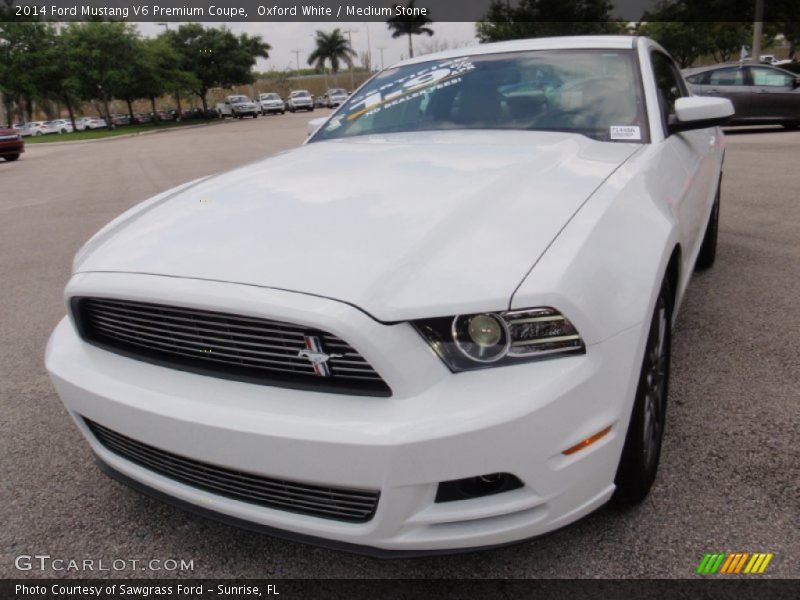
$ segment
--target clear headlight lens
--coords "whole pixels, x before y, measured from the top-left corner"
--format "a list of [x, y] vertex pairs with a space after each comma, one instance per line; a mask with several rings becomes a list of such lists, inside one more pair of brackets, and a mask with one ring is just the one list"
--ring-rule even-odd
[[485, 313], [428, 319], [413, 321], [413, 325], [450, 369], [455, 372], [502, 365], [509, 365], [562, 354], [578, 354], [586, 352], [584, 342], [571, 322], [557, 310], [547, 307], [494, 313]]

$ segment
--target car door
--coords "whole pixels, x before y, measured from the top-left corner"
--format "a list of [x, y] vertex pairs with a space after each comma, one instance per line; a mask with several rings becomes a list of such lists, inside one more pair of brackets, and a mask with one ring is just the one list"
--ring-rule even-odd
[[746, 69], [742, 66], [731, 66], [712, 70], [708, 72], [706, 82], [703, 86], [703, 95], [728, 98], [734, 103], [735, 113], [735, 119], [745, 119], [752, 116], [751, 88], [748, 84]]
[[755, 116], [787, 120], [800, 120], [800, 89], [797, 85], [797, 80], [794, 74], [777, 68], [766, 66], [748, 66], [752, 95], [752, 110]]
[[[693, 261], [700, 244], [707, 220], [710, 214], [717, 183], [717, 145], [719, 141], [716, 128], [693, 130], [669, 134], [665, 127], [667, 151], [675, 155], [687, 173], [684, 181], [674, 181], [675, 190], [674, 199], [676, 203], [674, 210], [678, 219], [686, 258]], [[652, 68], [655, 77], [663, 123], [668, 123], [670, 118], [674, 118], [674, 107], [676, 99], [690, 95], [684, 81], [672, 59], [662, 52], [654, 49], [651, 53]]]

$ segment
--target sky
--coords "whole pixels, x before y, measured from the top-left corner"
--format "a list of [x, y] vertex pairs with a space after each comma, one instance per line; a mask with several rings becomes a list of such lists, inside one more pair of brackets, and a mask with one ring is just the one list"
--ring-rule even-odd
[[[259, 35], [272, 46], [269, 60], [259, 59], [256, 69], [262, 71], [273, 69], [280, 70], [297, 67], [297, 57], [292, 50], [300, 50], [299, 61], [301, 69], [308, 67], [307, 60], [314, 47], [314, 35], [317, 30], [330, 31], [337, 27], [343, 31], [351, 30], [352, 46], [359, 56], [368, 50], [368, 37], [372, 52], [373, 68], [381, 67], [381, 55], [379, 47], [383, 47], [384, 66], [388, 66], [408, 56], [408, 45], [407, 36], [393, 40], [385, 23], [375, 22], [310, 23], [306, 22], [267, 23], [263, 22], [235, 22], [226, 24], [232, 31]], [[421, 54], [423, 50], [433, 44], [439, 50], [444, 43], [450, 47], [476, 44], [475, 24], [470, 22], [437, 22], [431, 25], [435, 36], [414, 36], [415, 54]], [[151, 22], [136, 23], [144, 36], [158, 35], [164, 27]], [[177, 28], [181, 23], [170, 23], [169, 28]], [[202, 23], [207, 26], [220, 26], [216, 23]]]

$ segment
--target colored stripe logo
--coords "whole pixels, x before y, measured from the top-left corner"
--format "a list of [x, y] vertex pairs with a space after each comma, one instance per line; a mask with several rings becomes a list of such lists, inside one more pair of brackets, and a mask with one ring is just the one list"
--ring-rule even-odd
[[737, 553], [706, 553], [700, 563], [696, 571], [699, 574], [763, 574], [774, 555], [773, 553], [755, 553], [739, 552]]

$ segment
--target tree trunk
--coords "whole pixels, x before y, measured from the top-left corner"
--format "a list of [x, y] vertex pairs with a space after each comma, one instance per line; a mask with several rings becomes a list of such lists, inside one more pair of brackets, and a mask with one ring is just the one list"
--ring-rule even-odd
[[207, 98], [207, 90], [203, 89], [205, 90], [201, 90], [201, 93], [197, 95], [199, 95], [201, 99], [203, 107], [204, 113], [204, 114], [208, 111]]
[[156, 110], [156, 100], [155, 96], [151, 96], [150, 98], [153, 115], [153, 123], [157, 123], [159, 119]]
[[108, 95], [104, 93], [103, 96], [103, 105], [105, 113], [105, 117], [107, 122], [107, 127], [110, 131], [114, 129], [110, 113], [109, 100]]
[[[175, 95], [177, 108], [177, 112], [176, 121], [181, 121], [182, 115], [182, 110], [181, 103], [180, 92], [176, 91]], [[206, 118], [205, 113], [202, 117]]]
[[126, 101], [128, 108], [128, 113], [131, 126], [132, 125], [134, 124], [134, 118], [132, 106], [132, 100], [128, 98]]
[[412, 34], [408, 33], [409, 45], [409, 58], [413, 58], [414, 57], [413, 50], [412, 38]]
[[65, 98], [65, 104], [67, 108], [69, 116], [73, 131], [77, 131], [75, 120], [74, 111], [71, 103], [69, 98]]

